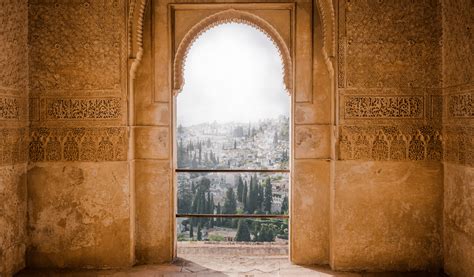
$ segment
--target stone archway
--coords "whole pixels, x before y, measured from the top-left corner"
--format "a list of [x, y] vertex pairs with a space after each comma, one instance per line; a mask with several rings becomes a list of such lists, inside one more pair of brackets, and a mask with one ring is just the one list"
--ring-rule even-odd
[[186, 57], [190, 48], [196, 39], [204, 32], [218, 25], [232, 22], [246, 24], [257, 29], [267, 36], [274, 44], [277, 48], [283, 63], [283, 68], [284, 82], [287, 92], [291, 95], [293, 90], [292, 59], [288, 46], [278, 32], [273, 26], [263, 19], [254, 14], [239, 10], [230, 9], [218, 12], [210, 16], [205, 18], [195, 25], [188, 31], [179, 44], [173, 63], [173, 90], [175, 95], [183, 88], [184, 82], [184, 65]]
[[[132, 199], [135, 208], [132, 213], [135, 220], [135, 255], [138, 263], [157, 263], [171, 260], [175, 255], [174, 231], [174, 214], [175, 210], [173, 172], [174, 161], [173, 150], [174, 95], [183, 86], [182, 65], [188, 48], [199, 33], [217, 24], [228, 21], [243, 22], [260, 29], [274, 41], [281, 53], [285, 66], [285, 84], [294, 99], [292, 115], [292, 172], [290, 240], [290, 257], [293, 262], [301, 264], [329, 263], [329, 202], [331, 159], [334, 152], [331, 147], [334, 103], [334, 71], [332, 66], [334, 57], [334, 12], [331, 1], [319, 1], [314, 8], [312, 3], [297, 3], [271, 4], [265, 3], [237, 4], [233, 3], [209, 4], [181, 4], [149, 2], [145, 0], [135, 0], [130, 5], [129, 88], [129, 122], [132, 131], [130, 145], [133, 171], [131, 183], [133, 188]], [[176, 31], [174, 25], [169, 25], [174, 15], [173, 8], [192, 12], [199, 10], [193, 24], [186, 27], [186, 31]], [[271, 14], [271, 9], [286, 11], [291, 20], [298, 18], [294, 25], [288, 27], [286, 37], [282, 36], [268, 20], [279, 17]], [[313, 208], [314, 203], [319, 203], [322, 207], [313, 213], [307, 210]], [[169, 41], [175, 31], [182, 37], [176, 41]], [[311, 16], [313, 9], [319, 12]]]

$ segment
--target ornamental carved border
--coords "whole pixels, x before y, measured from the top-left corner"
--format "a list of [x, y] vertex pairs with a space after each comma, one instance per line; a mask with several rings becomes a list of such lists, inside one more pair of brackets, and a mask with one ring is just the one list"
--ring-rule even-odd
[[41, 99], [45, 108], [45, 118], [48, 120], [111, 120], [120, 119], [122, 115], [121, 106], [121, 99], [118, 97], [107, 97], [103, 98], [66, 98], [68, 99], [60, 98], [51, 98]]
[[422, 119], [424, 116], [424, 96], [390, 96], [344, 95], [344, 118], [347, 119], [401, 119], [405, 118], [414, 119]]
[[340, 128], [339, 137], [339, 160], [347, 160], [408, 161], [439, 161], [443, 160], [443, 140], [440, 128], [434, 128], [430, 126], [425, 125], [421, 126], [405, 126], [401, 127], [395, 126], [368, 127], [354, 126], [346, 126]]
[[128, 133], [126, 127], [109, 127], [107, 128], [35, 128], [30, 131], [30, 140], [28, 148], [29, 158], [31, 162], [54, 161], [127, 161]]
[[175, 95], [182, 90], [184, 83], [184, 66], [187, 55], [194, 42], [205, 32], [210, 29], [219, 25], [233, 22], [234, 23], [240, 23], [249, 25], [257, 29], [266, 35], [274, 44], [278, 50], [283, 62], [284, 82], [286, 89], [291, 95], [293, 90], [292, 79], [292, 58], [289, 50], [283, 39], [272, 25], [263, 19], [251, 13], [233, 9], [229, 9], [218, 12], [202, 20], [190, 29], [179, 44], [175, 56], [173, 64], [173, 89]]
[[469, 127], [458, 127], [445, 126], [443, 133], [445, 144], [444, 151], [445, 161], [465, 165], [474, 166], [474, 127], [469, 126]]
[[22, 105], [19, 98], [0, 96], [0, 120], [16, 120], [20, 119], [21, 113], [21, 107]]
[[[130, 76], [130, 80], [133, 82], [136, 70], [141, 61], [143, 53], [143, 33], [144, 15], [147, 4], [148, 6], [151, 0], [129, 0], [129, 20], [128, 24], [129, 58], [131, 61], [129, 70]], [[321, 23], [323, 27], [323, 40], [324, 50], [328, 57], [334, 57], [336, 52], [335, 48], [336, 42], [336, 24], [335, 11], [332, 0], [317, 0], [317, 7], [322, 15]], [[133, 95], [133, 84], [131, 84], [131, 92]]]
[[27, 128], [0, 128], [0, 166], [27, 162], [28, 131]]
[[457, 118], [470, 118], [474, 117], [474, 100], [471, 93], [463, 93], [465, 94], [449, 95], [447, 103], [448, 107], [448, 113], [450, 117]]

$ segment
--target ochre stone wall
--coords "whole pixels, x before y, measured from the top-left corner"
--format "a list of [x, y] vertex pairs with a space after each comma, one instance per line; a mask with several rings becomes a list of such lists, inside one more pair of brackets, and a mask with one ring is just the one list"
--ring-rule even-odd
[[[334, 269], [379, 271], [435, 270], [441, 267], [454, 276], [472, 276], [474, 272], [473, 234], [474, 134], [472, 102], [474, 65], [472, 52], [474, 8], [470, 0], [382, 1], [359, 1], [337, 0], [333, 11], [327, 1], [295, 0], [297, 64], [294, 91], [291, 230], [291, 259], [299, 264], [330, 263]], [[173, 1], [155, 1], [147, 6], [142, 32], [126, 33], [127, 22], [136, 29], [142, 1], [110, 0], [93, 1], [45, 0], [8, 0], [0, 4], [0, 275], [11, 275], [26, 265], [34, 267], [125, 267], [137, 263], [154, 263], [172, 260], [173, 255], [174, 201], [172, 165], [173, 100], [170, 69], [171, 44], [161, 42], [169, 40], [168, 7]], [[132, 71], [135, 82], [128, 82], [127, 58], [130, 64], [141, 58], [139, 67]], [[337, 27], [337, 57], [331, 49], [330, 30]], [[142, 40], [143, 56], [136, 56], [136, 41]], [[332, 26], [328, 18], [337, 18], [337, 25]], [[133, 95], [127, 99], [128, 86], [132, 87]], [[129, 8], [137, 18], [127, 18]]]
[[[147, 6], [143, 18], [144, 26], [142, 31], [138, 32], [143, 40], [143, 52], [133, 58], [133, 65], [140, 61], [133, 74], [135, 78], [133, 82], [133, 114], [134, 162], [136, 197], [136, 258], [138, 264], [155, 263], [169, 261], [173, 258], [175, 198], [173, 175], [173, 114], [174, 106], [172, 78], [174, 74], [170, 65], [182, 58], [170, 45], [180, 45], [179, 38], [198, 33], [188, 30], [198, 22], [215, 24], [224, 21], [240, 21], [241, 12], [253, 14], [244, 18], [259, 26], [260, 19], [277, 26], [276, 30], [287, 41], [293, 41], [290, 46], [295, 71], [292, 95], [294, 117], [292, 122], [293, 138], [292, 177], [293, 181], [290, 228], [290, 260], [300, 264], [327, 264], [329, 260], [329, 198], [333, 132], [332, 101], [332, 66], [335, 54], [325, 45], [332, 42], [332, 25], [328, 19], [335, 19], [330, 9], [320, 10], [320, 4], [309, 0], [293, 1], [295, 5], [273, 3], [263, 0], [252, 3], [232, 5], [233, 11], [224, 12], [232, 6], [213, 5], [201, 0], [182, 7], [175, 1], [153, 1]], [[219, 10], [222, 21], [212, 22]], [[290, 30], [295, 29], [294, 37], [283, 30]], [[139, 0], [132, 6], [133, 10], [138, 9]], [[169, 6], [174, 10], [167, 19]], [[293, 12], [298, 20], [290, 21]], [[168, 40], [176, 34], [173, 41]]]
[[31, 0], [29, 4], [29, 49], [30, 115], [31, 127], [29, 149], [30, 163], [28, 173], [28, 226], [30, 242], [27, 252], [27, 265], [34, 267], [123, 267], [133, 264], [133, 254], [132, 228], [128, 156], [127, 97], [127, 34], [126, 27], [127, 9], [125, 0], [82, 1], [54, 0]]
[[442, 24], [443, 32], [443, 98], [444, 102], [443, 133], [445, 142], [444, 179], [444, 268], [447, 273], [453, 276], [474, 276], [474, 150], [474, 47], [474, 2], [466, 0], [443, 0], [443, 20]]
[[27, 208], [26, 193], [27, 148], [28, 135], [28, 112], [27, 108], [28, 98], [28, 87], [27, 38], [28, 30], [27, 21], [28, 9], [26, 0], [7, 0], [0, 3], [0, 276], [9, 276], [24, 267], [27, 236], [26, 235]]
[[340, 0], [338, 10], [338, 75], [337, 79], [338, 117], [338, 152], [332, 193], [331, 244], [331, 264], [335, 269], [354, 270], [398, 271], [436, 269], [442, 267], [442, 231], [443, 169], [440, 162], [443, 154], [440, 119], [441, 73], [441, 7], [437, 1], [352, 1]]

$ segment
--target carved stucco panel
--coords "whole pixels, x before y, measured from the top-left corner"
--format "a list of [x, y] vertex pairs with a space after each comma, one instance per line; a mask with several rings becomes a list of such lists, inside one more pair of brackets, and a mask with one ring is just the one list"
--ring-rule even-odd
[[30, 131], [29, 154], [29, 158], [31, 162], [53, 161], [123, 161], [127, 160], [128, 138], [128, 132], [126, 127], [94, 127], [90, 128], [35, 128]]
[[432, 24], [436, 20], [440, 21], [440, 8], [437, 2], [431, 1], [410, 2], [410, 10], [406, 9], [407, 1], [346, 1], [340, 0], [340, 13], [339, 48], [339, 72], [338, 81], [339, 87], [375, 88], [380, 87], [439, 87], [441, 83], [441, 60], [439, 43], [441, 39], [441, 29], [439, 24]]
[[414, 125], [405, 125], [403, 126], [342, 126], [339, 130], [339, 160], [406, 160], [417, 161], [421, 160], [432, 161], [441, 161], [443, 157], [443, 139], [441, 129], [425, 125], [418, 126]]
[[27, 42], [27, 20], [28, 8], [26, 0], [5, 0], [0, 3], [0, 24], [1, 28], [0, 37], [0, 66], [0, 93], [12, 93], [17, 95], [26, 93], [28, 77], [27, 66]]
[[449, 87], [466, 84], [472, 84], [474, 81], [474, 57], [473, 53], [474, 37], [474, 17], [472, 16], [474, 12], [474, 4], [469, 0], [444, 0], [443, 3], [443, 56], [444, 61], [443, 66], [443, 83], [444, 87]]
[[49, 90], [73, 90], [100, 89], [119, 90], [124, 87], [126, 80], [125, 76], [126, 54], [125, 4], [123, 0], [89, 1], [72, 1], [56, 0], [52, 1], [40, 0], [30, 1], [29, 18], [30, 33], [29, 42], [31, 51], [29, 55], [30, 75], [30, 88], [35, 92]]

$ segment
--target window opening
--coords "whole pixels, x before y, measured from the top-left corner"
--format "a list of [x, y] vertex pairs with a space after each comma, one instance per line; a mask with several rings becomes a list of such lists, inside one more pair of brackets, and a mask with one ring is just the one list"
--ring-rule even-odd
[[271, 250], [287, 255], [288, 231], [290, 136], [290, 117], [291, 101], [284, 84], [282, 60], [277, 48], [268, 36], [251, 26], [239, 23], [226, 23], [214, 27], [201, 34], [190, 48], [185, 62], [183, 90], [177, 95], [177, 117], [176, 144], [177, 166], [175, 171], [177, 183], [177, 227], [178, 255], [195, 253], [196, 249], [190, 250], [184, 244], [190, 241], [200, 241], [216, 244], [225, 243], [230, 241], [254, 246], [266, 241], [274, 246]]

